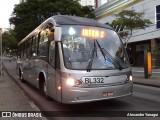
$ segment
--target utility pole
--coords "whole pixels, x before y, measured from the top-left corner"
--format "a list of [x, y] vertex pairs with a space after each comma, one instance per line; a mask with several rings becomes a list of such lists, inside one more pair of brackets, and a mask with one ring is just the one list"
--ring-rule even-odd
[[2, 72], [3, 68], [2, 70], [2, 28], [0, 26], [0, 52], [1, 50], [0, 55], [1, 60], [0, 65], [0, 81], [2, 81], [2, 77], [3, 73], [2, 74], [3, 70]]

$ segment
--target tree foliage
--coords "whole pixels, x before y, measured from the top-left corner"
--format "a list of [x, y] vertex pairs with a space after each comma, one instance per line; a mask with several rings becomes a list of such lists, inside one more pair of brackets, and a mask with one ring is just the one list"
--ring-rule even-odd
[[156, 47], [153, 51], [152, 54], [153, 58], [157, 58], [158, 56], [159, 54], [160, 56], [160, 47]]
[[16, 49], [17, 47], [17, 42], [15, 36], [15, 32], [12, 30], [8, 30], [10, 31], [5, 31], [2, 36], [3, 52], [4, 51], [6, 51], [6, 49], [9, 49], [7, 48], [12, 49]]
[[40, 24], [46, 19], [54, 15], [59, 15], [57, 14], [66, 15], [72, 15], [84, 17], [95, 18], [94, 10], [92, 6], [81, 6], [78, 1], [79, 0], [26, 0], [28, 1], [19, 4], [15, 6], [12, 16], [10, 19], [10, 24], [14, 24], [15, 26], [16, 37], [18, 40], [19, 41], [23, 38]]
[[124, 11], [119, 12], [121, 13], [115, 14], [116, 19], [112, 22], [112, 26], [114, 25], [123, 26], [126, 28], [124, 29], [128, 31], [122, 32], [120, 32], [119, 35], [125, 40], [126, 46], [127, 48], [127, 44], [129, 40], [132, 36], [133, 34], [133, 30], [144, 29], [147, 27], [149, 27], [150, 23], [151, 24], [153, 23], [148, 19], [146, 19], [144, 18], [145, 12], [135, 12], [135, 10], [122, 10]]

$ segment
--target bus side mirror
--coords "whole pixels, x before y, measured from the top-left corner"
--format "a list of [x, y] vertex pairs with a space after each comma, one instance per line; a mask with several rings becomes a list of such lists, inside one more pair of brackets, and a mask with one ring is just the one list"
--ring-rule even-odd
[[59, 27], [55, 27], [54, 32], [54, 40], [57, 41], [61, 41], [61, 36], [62, 32], [61, 27], [57, 26]]

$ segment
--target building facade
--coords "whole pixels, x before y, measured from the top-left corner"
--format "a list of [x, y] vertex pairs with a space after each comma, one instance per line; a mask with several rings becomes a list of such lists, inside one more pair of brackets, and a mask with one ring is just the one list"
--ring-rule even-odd
[[[97, 8], [96, 8], [95, 12], [97, 19], [98, 20], [102, 23], [108, 24], [113, 22], [112, 21], [116, 18], [113, 15], [125, 9], [134, 10], [137, 12], [145, 12], [145, 16], [144, 17], [151, 20], [152, 24], [144, 30], [135, 30], [129, 42], [127, 50], [129, 55], [130, 61], [133, 66], [143, 66], [144, 62], [144, 50], [147, 50], [153, 52], [151, 53], [155, 53], [156, 50], [160, 51], [160, 0], [110, 0], [108, 1]], [[160, 55], [158, 54], [159, 55], [152, 54], [152, 66], [153, 68], [157, 68], [160, 67]], [[96, 3], [99, 4], [101, 3]]]
[[106, 3], [110, 2], [112, 0], [95, 0], [96, 5], [96, 9], [97, 8], [101, 6]]
[[[95, 6], [95, 0], [79, 0], [79, 3], [83, 6], [88, 6], [88, 5], [96, 7]], [[20, 0], [20, 3], [28, 1], [26, 0]], [[103, 1], [104, 0], [102, 0], [102, 1]]]
[[27, 1], [25, 0], [20, 0], [20, 3]]
[[82, 6], [86, 6], [90, 5], [91, 6], [95, 6], [95, 0], [79, 0], [79, 2]]

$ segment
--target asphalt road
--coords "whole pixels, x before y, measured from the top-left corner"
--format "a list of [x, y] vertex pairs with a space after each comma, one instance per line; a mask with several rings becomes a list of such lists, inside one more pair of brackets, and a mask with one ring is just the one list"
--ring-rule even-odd
[[[89, 114], [94, 114], [93, 116], [97, 116], [95, 114], [101, 114], [101, 112], [100, 111], [105, 112], [103, 111], [108, 111], [108, 112], [112, 111], [116, 113], [115, 111], [121, 112], [122, 111], [156, 111], [160, 111], [160, 89], [158, 88], [134, 84], [134, 88], [133, 95], [128, 97], [121, 98], [109, 100], [95, 102], [79, 104], [68, 105], [57, 102], [55, 100], [51, 100], [49, 101], [45, 99], [43, 95], [40, 94], [40, 92], [28, 83], [21, 83], [20, 80], [17, 80], [18, 83], [25, 92], [29, 95], [30, 99], [34, 101], [35, 104], [39, 107], [41, 111], [86, 111], [87, 113], [87, 110]], [[144, 120], [144, 118], [132, 117], [121, 117], [123, 118], [117, 117], [103, 117], [103, 115], [97, 119], [108, 120], [125, 120], [123, 119], [131, 120], [133, 119]], [[63, 112], [58, 112], [61, 113], [62, 117], [47, 118], [50, 120], [55, 119], [61, 119], [63, 120], [64, 118], [69, 120], [72, 119], [74, 120], [81, 119], [81, 117], [65, 117], [65, 114], [63, 117]], [[96, 117], [97, 118], [91, 116], [89, 117], [84, 117], [82, 118], [87, 120], [91, 119], [93, 120], [98, 118]], [[160, 118], [147, 117], [146, 120], [157, 120]], [[99, 111], [99, 112], [92, 113], [92, 111]]]
[[[24, 91], [34, 103], [38, 106], [41, 111], [56, 111], [54, 114], [58, 111], [84, 111], [89, 114], [90, 117], [85, 117], [81, 116], [81, 112], [79, 116], [75, 117], [65, 117], [65, 113], [66, 115], [68, 113], [59, 112], [57, 113], [63, 116], [61, 117], [50, 117], [47, 119], [52, 120], [79, 120], [83, 119], [90, 120], [138, 120], [159, 120], [160, 118], [160, 88], [152, 87], [141, 85], [134, 84], [133, 95], [128, 97], [114, 99], [102, 101], [87, 103], [79, 104], [75, 104], [69, 105], [60, 103], [53, 100], [49, 101], [45, 99], [43, 95], [41, 95], [39, 91], [28, 83], [23, 83], [19, 80], [21, 79], [16, 79], [15, 81]], [[135, 111], [142, 112], [147, 111], [149, 112], [154, 111], [155, 113], [159, 112], [159, 117], [155, 118], [151, 117], [115, 117], [117, 113], [124, 113], [123, 111], [130, 113], [134, 113]], [[100, 112], [106, 112], [100, 117], [94, 117], [97, 115], [102, 113]], [[104, 115], [109, 113], [110, 114], [111, 113], [113, 117], [107, 117]], [[92, 111], [97, 111], [95, 112]]]

